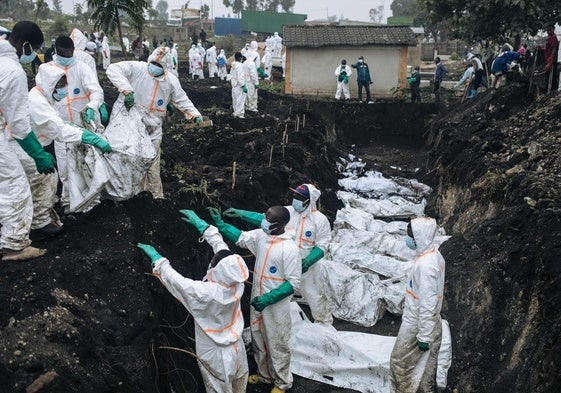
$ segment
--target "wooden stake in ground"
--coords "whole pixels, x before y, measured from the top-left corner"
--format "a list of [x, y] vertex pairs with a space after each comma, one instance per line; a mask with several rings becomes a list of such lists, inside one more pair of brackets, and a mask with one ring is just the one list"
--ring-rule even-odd
[[236, 179], [236, 171], [237, 165], [236, 161], [233, 162], [232, 171], [232, 191], [235, 187]]
[[270, 149], [269, 162], [268, 167], [271, 167], [272, 163], [272, 159], [274, 147], [274, 145], [270, 145]]
[[300, 119], [299, 115], [297, 115], [296, 126], [296, 132], [299, 132]]
[[302, 124], [303, 128], [305, 128], [306, 120], [306, 115], [304, 112], [303, 116], [303, 120]]
[[283, 132], [281, 144], [282, 150], [282, 154], [283, 160], [285, 157], [285, 141], [287, 137], [286, 132], [286, 128], [284, 132]]

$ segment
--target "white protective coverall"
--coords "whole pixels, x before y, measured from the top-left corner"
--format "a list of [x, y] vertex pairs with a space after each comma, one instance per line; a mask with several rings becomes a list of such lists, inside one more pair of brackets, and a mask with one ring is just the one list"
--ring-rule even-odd
[[235, 61], [231, 64], [230, 76], [230, 80], [232, 87], [232, 94], [233, 116], [241, 118], [244, 118], [245, 111], [245, 107], [246, 93], [243, 92], [242, 86], [247, 86], [248, 81], [246, 80], [246, 76], [243, 68], [243, 64], [239, 62]]
[[[424, 217], [411, 220], [411, 226], [414, 239], [417, 245], [416, 256], [413, 267], [409, 273], [401, 326], [391, 356], [390, 362], [391, 392], [399, 393], [436, 392], [437, 387], [436, 383], [437, 361], [442, 335], [441, 310], [443, 297], [445, 274], [445, 262], [433, 241], [437, 231], [437, 224], [433, 218]], [[429, 344], [429, 350], [423, 353], [417, 346], [418, 341]]]
[[206, 51], [206, 59], [208, 66], [209, 74], [209, 78], [213, 78], [217, 76], [218, 74], [217, 61], [217, 57], [216, 48], [214, 45]]
[[97, 76], [96, 63], [94, 57], [86, 51], [86, 47], [88, 40], [86, 36], [78, 29], [74, 28], [70, 36], [74, 43], [74, 56], [77, 61], [81, 61], [87, 64]]
[[[290, 360], [291, 356], [289, 344], [291, 333], [290, 303], [292, 296], [288, 296], [277, 303], [267, 306], [261, 313], [250, 307], [250, 324], [254, 354], [258, 370], [259, 380], [264, 383], [272, 383], [278, 388], [286, 390], [291, 388], [293, 381], [293, 377], [290, 370]], [[286, 281], [290, 282], [295, 291], [299, 288], [301, 273], [301, 263], [299, 250], [292, 239], [292, 233], [286, 232], [277, 236], [267, 234], [261, 229], [242, 232], [236, 244], [249, 250], [255, 255], [255, 262], [251, 300], [278, 287]]]
[[[227, 66], [226, 68], [227, 63], [227, 59], [225, 55], [224, 49], [221, 49], [219, 54], [217, 57], [218, 74], [218, 78], [222, 80], [226, 80], [227, 74]], [[224, 59], [222, 60], [219, 59]]]
[[[163, 198], [163, 189], [160, 176], [160, 146], [162, 139], [162, 125], [166, 112], [167, 103], [170, 103], [179, 110], [189, 119], [201, 116], [181, 86], [177, 77], [169, 72], [171, 65], [169, 48], [158, 47], [149, 58], [149, 63], [153, 59], [162, 65], [165, 71], [163, 75], [155, 77], [149, 73], [147, 63], [134, 61], [125, 61], [111, 64], [107, 70], [107, 76], [120, 92], [129, 91], [134, 92], [135, 105], [141, 113], [143, 122], [154, 146], [158, 153], [146, 176], [145, 190], [151, 192], [154, 198]], [[120, 94], [113, 108], [124, 108], [124, 95]], [[162, 57], [158, 56], [162, 52]]]
[[[40, 66], [36, 78], [36, 86], [29, 91], [29, 112], [31, 126], [42, 146], [47, 146], [54, 140], [66, 143], [81, 143], [83, 129], [77, 126], [63, 121], [55, 110], [55, 101], [52, 97], [55, 86], [64, 74], [62, 69], [45, 64]], [[45, 174], [40, 174], [37, 170], [33, 159], [27, 155], [15, 140], [11, 140], [10, 144], [18, 156], [27, 176], [31, 189], [33, 204], [33, 219], [31, 229], [37, 229], [42, 228], [51, 223], [61, 226], [57, 213], [52, 209], [56, 199], [56, 195], [58, 179], [57, 173]]]
[[273, 38], [273, 42], [274, 44], [273, 49], [273, 55], [276, 56], [281, 56], [282, 48], [282, 37], [279, 36], [277, 31], [276, 33], [275, 31]]
[[255, 63], [256, 67], [257, 68], [261, 67], [261, 57], [258, 51], [258, 43], [255, 41], [251, 41], [250, 45], [250, 49], [246, 55], [246, 58], [252, 58]]
[[176, 76], [178, 76], [178, 54], [177, 50], [178, 44], [174, 43], [170, 53], [171, 57], [172, 69], [169, 71]]
[[[97, 74], [91, 70], [89, 66], [82, 62], [75, 60], [70, 66], [62, 66], [53, 61], [46, 64], [50, 67], [56, 67], [64, 71], [68, 82], [67, 95], [65, 99], [55, 103], [55, 107], [60, 117], [65, 121], [73, 123], [83, 127], [84, 125], [82, 120], [81, 113], [86, 107], [92, 108], [97, 118], [99, 115], [99, 108], [104, 101], [104, 96], [103, 91], [98, 81]], [[67, 148], [66, 144], [55, 140], [55, 150], [59, 177], [63, 185], [61, 200], [61, 204], [64, 206], [69, 204], [69, 199], [68, 188], [66, 184], [68, 180], [68, 175], [66, 163]]]
[[245, 103], [247, 110], [254, 112], [258, 112], [258, 90], [259, 80], [257, 70], [255, 63], [255, 56], [256, 52], [248, 51], [246, 61], [243, 62], [243, 68], [245, 76], [246, 82], [246, 86], [248, 91], [246, 97]]
[[272, 55], [271, 51], [268, 47], [265, 49], [265, 53], [262, 59], [263, 68], [265, 72], [267, 75], [266, 80], [270, 80], [271, 79], [272, 65]]
[[[195, 328], [196, 354], [199, 358], [199, 367], [208, 393], [242, 393], [246, 391], [248, 374], [248, 364], [242, 336], [244, 324], [240, 303], [244, 290], [244, 284], [249, 275], [246, 265], [239, 255], [234, 254], [222, 259], [214, 268], [209, 269], [202, 281], [196, 281], [182, 276], [172, 268], [168, 260], [164, 258], [155, 261], [153, 272], [162, 282], [169, 292], [183, 304], [194, 318]], [[227, 247], [215, 226], [210, 226], [203, 234], [204, 239], [212, 246], [215, 253]], [[211, 369], [215, 375], [219, 376], [224, 382], [213, 376], [207, 368]], [[206, 367], [201, 364], [200, 360], [205, 361]]]
[[9, 136], [24, 140], [31, 130], [29, 121], [28, 90], [26, 74], [19, 61], [15, 48], [6, 39], [0, 39], [0, 65], [2, 69], [0, 76], [0, 88], [3, 92], [0, 96], [0, 129], [3, 131], [0, 136], [0, 248], [19, 251], [30, 245], [29, 234], [32, 221], [33, 209], [32, 199], [29, 184], [21, 164], [16, 154], [10, 145], [8, 140]]
[[195, 48], [192, 52], [191, 50], [189, 55], [190, 67], [190, 71], [192, 75], [192, 77], [194, 80], [196, 75], [199, 79], [204, 79], [203, 64], [203, 59], [199, 51]]
[[[285, 229], [294, 233], [294, 240], [300, 251], [300, 259], [306, 258], [314, 246], [319, 248], [325, 253], [327, 250], [328, 244], [331, 240], [331, 228], [327, 217], [317, 209], [317, 202], [322, 193], [313, 184], [306, 184], [310, 193], [310, 202], [306, 209], [301, 213], [297, 212], [292, 206], [284, 206], [290, 211], [290, 220]], [[333, 318], [328, 306], [326, 299], [321, 290], [323, 284], [316, 266], [321, 260], [311, 266], [306, 273], [302, 274], [300, 286], [300, 293], [307, 302], [310, 308], [314, 321], [328, 325], [332, 324]]]
[[111, 56], [109, 44], [108, 39], [109, 38], [105, 35], [103, 39], [101, 47], [103, 60], [103, 69], [106, 70], [109, 65], [110, 63], [111, 65]]
[[[352, 70], [350, 66], [346, 65], [339, 65], [335, 70], [334, 74], [337, 78], [337, 88], [335, 96], [336, 100], [340, 99], [342, 92], [344, 95], [345, 99], [350, 99], [350, 94], [348, 85], [349, 79], [352, 74]], [[347, 84], [343, 81], [339, 81], [339, 75], [345, 70], [347, 77]]]
[[201, 57], [201, 63], [204, 63], [206, 52], [205, 47], [204, 49], [201, 43], [198, 43], [196, 48], [199, 53]]

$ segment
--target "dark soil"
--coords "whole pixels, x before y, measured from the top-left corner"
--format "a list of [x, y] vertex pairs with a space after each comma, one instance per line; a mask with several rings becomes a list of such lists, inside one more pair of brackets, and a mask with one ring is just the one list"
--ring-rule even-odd
[[[321, 208], [332, 221], [341, 203], [336, 199], [337, 177], [335, 166], [338, 157], [352, 152], [385, 174], [417, 178], [435, 188], [428, 210], [453, 237], [441, 248], [448, 265], [444, 314], [452, 328], [454, 358], [449, 377], [449, 392], [552, 392], [560, 390], [560, 301], [561, 269], [556, 257], [560, 248], [559, 185], [561, 159], [558, 151], [561, 105], [560, 96], [529, 98], [520, 84], [481, 95], [472, 102], [452, 106], [435, 117], [433, 104], [382, 103], [374, 105], [342, 104], [329, 99], [292, 97], [260, 91], [260, 113], [241, 120], [230, 117], [231, 91], [226, 82], [181, 80], [193, 103], [214, 122], [214, 127], [187, 131], [177, 113], [164, 128], [162, 163], [165, 199], [156, 201], [144, 193], [124, 203], [105, 201], [88, 213], [64, 216], [65, 233], [57, 238], [40, 238], [33, 234], [34, 245], [48, 247], [48, 255], [30, 262], [1, 264], [0, 277], [0, 392], [22, 392], [38, 377], [54, 369], [58, 375], [40, 392], [205, 392], [194, 357], [162, 346], [194, 350], [193, 320], [187, 312], [150, 273], [149, 261], [133, 246], [137, 241], [153, 244], [185, 276], [202, 279], [212, 250], [179, 218], [178, 209], [190, 207], [208, 219], [205, 207], [235, 207], [263, 211], [271, 205], [289, 203], [289, 187], [305, 181], [316, 183], [323, 192]], [[387, 315], [370, 330], [336, 320], [336, 328], [396, 335], [401, 319]], [[346, 392], [340, 389], [296, 377], [293, 392]], [[108, 105], [116, 99], [116, 90], [102, 77]], [[249, 387], [249, 392], [269, 392], [270, 386]], [[253, 262], [247, 251], [240, 250], [251, 269]], [[249, 284], [242, 305], [247, 316]], [[430, 146], [424, 147], [424, 132]]]

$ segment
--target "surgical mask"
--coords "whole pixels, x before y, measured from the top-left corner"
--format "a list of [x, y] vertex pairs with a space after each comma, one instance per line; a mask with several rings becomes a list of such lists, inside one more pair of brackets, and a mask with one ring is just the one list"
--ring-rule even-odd
[[56, 101], [60, 101], [66, 97], [67, 95], [67, 89], [63, 87], [64, 88], [56, 88], [54, 92], [53, 93], [53, 97]]
[[[21, 64], [29, 64], [34, 61], [35, 57], [36, 59], [37, 54], [33, 49], [32, 52], [28, 55], [25, 54], [25, 52], [24, 50], [22, 54], [19, 59], [19, 60]], [[23, 44], [24, 47], [27, 43], [27, 45], [31, 45], [27, 42]]]
[[158, 77], [164, 74], [164, 69], [151, 63], [149, 64], [148, 65], [148, 71], [152, 76], [157, 77]]
[[55, 59], [55, 62], [60, 65], [63, 66], [67, 66], [71, 65], [74, 61], [74, 57], [63, 57], [59, 55], [57, 55]]
[[300, 200], [296, 199], [293, 199], [292, 202], [292, 206], [296, 212], [302, 213], [306, 208], [306, 206], [304, 206], [304, 202]]
[[417, 245], [413, 237], [408, 236], [405, 238], [405, 242], [408, 248], [412, 249], [410, 250], [415, 250], [417, 249]]
[[265, 218], [263, 218], [261, 222], [261, 227], [266, 234], [270, 235], [272, 230], [271, 227], [274, 224], [270, 222]]

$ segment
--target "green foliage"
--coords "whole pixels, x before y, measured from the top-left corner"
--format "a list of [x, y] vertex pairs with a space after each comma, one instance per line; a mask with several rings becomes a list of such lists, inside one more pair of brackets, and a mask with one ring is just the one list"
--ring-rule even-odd
[[219, 37], [214, 37], [215, 43], [217, 49], [224, 49], [225, 52], [227, 56], [229, 56], [233, 55], [234, 51], [234, 38], [231, 34], [227, 36]]
[[219, 206], [218, 201], [220, 197], [220, 193], [216, 190], [209, 192], [208, 187], [208, 182], [202, 177], [200, 184], [188, 184], [182, 187], [178, 191], [181, 193], [193, 194], [194, 198], [198, 193], [201, 198], [201, 204], [204, 206]]
[[460, 2], [453, 0], [417, 0], [424, 11], [427, 24], [434, 24], [444, 21], [448, 21], [458, 37], [469, 42], [474, 40], [489, 39], [497, 39], [503, 37], [511, 37], [528, 34], [535, 35], [539, 29], [543, 29], [547, 24], [561, 21], [561, 16], [559, 12], [559, 0], [532, 1], [522, 0], [506, 0], [499, 2], [483, 2], [479, 0], [467, 0]]
[[295, 0], [227, 0], [223, 0], [223, 4], [227, 7], [232, 9], [234, 14], [240, 14], [242, 10], [257, 11], [262, 11], [279, 12], [279, 8], [284, 12], [290, 13], [295, 4]]
[[202, 4], [200, 10], [200, 14], [202, 19], [208, 19], [209, 17], [210, 12], [210, 8], [208, 4]]
[[417, 0], [394, 0], [391, 5], [392, 14], [394, 17], [405, 16], [415, 16], [417, 12]]
[[450, 56], [450, 60], [460, 60], [461, 58], [459, 54], [455, 52], [452, 52]]
[[167, 20], [168, 18], [168, 6], [169, 8], [167, 1], [163, 0], [159, 0], [155, 8], [158, 14], [156, 18], [158, 20]]
[[29, 0], [5, 0], [0, 2], [0, 14], [4, 17], [11, 17], [14, 21], [25, 20], [31, 20], [35, 16], [34, 11], [34, 5], [33, 1]]
[[60, 15], [56, 16], [53, 22], [50, 27], [46, 31], [46, 37], [57, 37], [61, 35], [69, 35], [70, 31], [69, 24], [70, 23], [69, 16], [64, 15]]
[[48, 19], [50, 15], [50, 11], [48, 3], [44, 0], [37, 0], [35, 4], [35, 11], [34, 9], [35, 17], [35, 21], [40, 20], [44, 20]]

